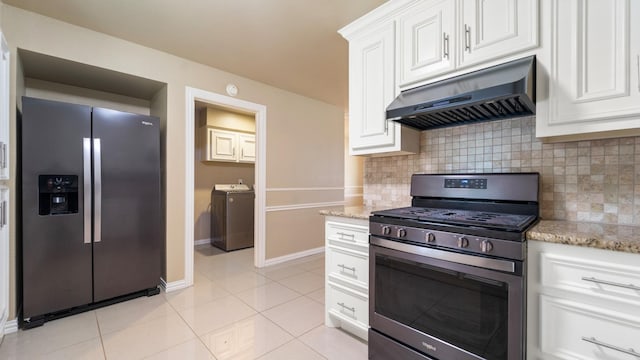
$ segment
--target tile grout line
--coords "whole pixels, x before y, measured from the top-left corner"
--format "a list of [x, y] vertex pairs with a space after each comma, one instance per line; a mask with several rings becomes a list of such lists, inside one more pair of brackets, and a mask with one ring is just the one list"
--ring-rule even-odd
[[97, 313], [95, 310], [93, 311], [99, 336], [103, 355], [105, 360], [107, 360], [106, 349], [104, 343], [104, 341], [101, 328], [100, 325], [100, 323], [98, 319]]
[[[217, 358], [213, 353], [210, 348], [206, 345], [202, 339], [195, 331], [191, 326], [183, 317], [175, 306], [169, 302], [167, 298], [165, 296], [165, 300], [170, 307], [175, 311], [178, 316], [192, 332], [197, 340], [198, 341], [202, 344], [210, 355], [215, 359], [217, 359]], [[163, 350], [162, 350], [157, 353], [159, 353], [171, 349], [171, 348]], [[185, 342], [191, 341], [191, 339], [186, 341]], [[177, 346], [181, 344], [176, 345]]]

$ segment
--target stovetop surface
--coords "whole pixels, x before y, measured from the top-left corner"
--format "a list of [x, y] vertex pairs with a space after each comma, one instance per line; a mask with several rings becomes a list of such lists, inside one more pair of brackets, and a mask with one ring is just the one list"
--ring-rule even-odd
[[524, 231], [529, 225], [535, 221], [536, 217], [532, 215], [524, 215], [457, 209], [450, 209], [419, 207], [406, 207], [372, 212], [373, 215], [427, 222], [454, 225], [479, 227], [510, 231]]

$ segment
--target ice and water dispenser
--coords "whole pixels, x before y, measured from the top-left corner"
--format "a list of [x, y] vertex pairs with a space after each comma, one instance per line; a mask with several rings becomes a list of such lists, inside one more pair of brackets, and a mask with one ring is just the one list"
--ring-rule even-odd
[[39, 175], [39, 215], [54, 215], [78, 213], [78, 176], [74, 175]]

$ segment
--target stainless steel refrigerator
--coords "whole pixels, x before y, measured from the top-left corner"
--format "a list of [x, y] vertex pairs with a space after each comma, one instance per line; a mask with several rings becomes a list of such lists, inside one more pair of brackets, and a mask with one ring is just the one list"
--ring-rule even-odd
[[37, 326], [58, 313], [83, 309], [124, 295], [157, 293], [160, 282], [164, 237], [161, 209], [159, 120], [153, 117], [94, 107], [23, 97], [20, 152], [21, 180], [21, 298], [23, 327]]

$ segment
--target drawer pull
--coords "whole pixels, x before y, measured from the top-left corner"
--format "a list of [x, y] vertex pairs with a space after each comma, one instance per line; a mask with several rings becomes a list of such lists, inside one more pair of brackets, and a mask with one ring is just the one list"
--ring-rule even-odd
[[354, 313], [354, 315], [356, 311], [355, 307], [349, 307], [344, 304], [345, 303], [340, 302], [336, 304], [338, 305], [344, 310], [348, 310]]
[[355, 276], [356, 268], [357, 267], [349, 267], [343, 264], [338, 264], [338, 267], [342, 268], [342, 272], [345, 272], [343, 271], [348, 270], [354, 273]]
[[614, 286], [633, 290], [638, 291], [640, 291], [640, 287], [632, 284], [624, 284], [603, 280], [602, 280], [592, 277], [582, 277], [582, 280], [585, 281], [593, 282], [598, 284], [602, 284]]
[[342, 232], [337, 232], [341, 239], [345, 239], [343, 238], [347, 237], [351, 238], [352, 241], [355, 241], [355, 234], [344, 233]]
[[640, 357], [640, 353], [635, 351], [632, 348], [626, 349], [613, 345], [602, 342], [593, 337], [584, 337], [583, 335], [582, 340], [593, 344], [611, 349], [617, 351], [630, 355], [637, 357]]

